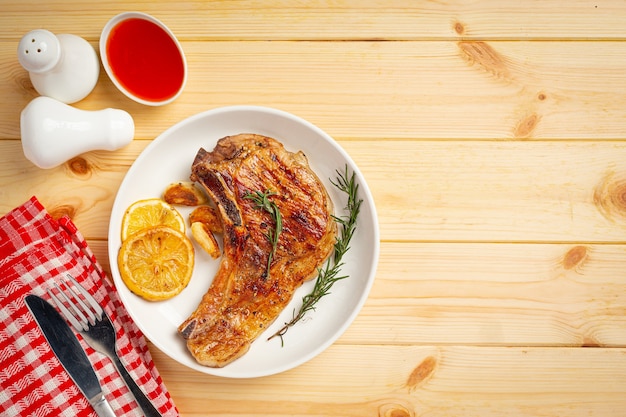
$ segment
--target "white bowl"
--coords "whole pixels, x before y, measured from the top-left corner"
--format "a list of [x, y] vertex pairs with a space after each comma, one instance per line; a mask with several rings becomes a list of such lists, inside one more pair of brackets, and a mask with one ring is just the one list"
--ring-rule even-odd
[[[171, 103], [181, 94], [186, 84], [187, 76], [187, 64], [183, 49], [175, 36], [167, 26], [153, 16], [139, 12], [124, 12], [110, 19], [102, 30], [99, 43], [100, 54], [103, 66], [110, 79], [121, 92], [131, 99], [139, 103], [151, 106], [159, 106]], [[157, 89], [165, 90], [156, 93]]]

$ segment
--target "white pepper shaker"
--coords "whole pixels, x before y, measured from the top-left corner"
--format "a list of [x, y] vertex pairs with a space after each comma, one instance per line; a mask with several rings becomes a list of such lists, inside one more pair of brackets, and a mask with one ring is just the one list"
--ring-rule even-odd
[[129, 144], [134, 139], [134, 122], [130, 114], [122, 110], [111, 108], [91, 111], [81, 110], [46, 96], [40, 96], [32, 100], [21, 112], [21, 139], [24, 156], [40, 168], [53, 168], [80, 154], [94, 150], [116, 150]]
[[21, 65], [28, 71], [34, 87], [39, 94], [53, 98], [67, 104], [78, 102], [87, 96], [93, 89], [97, 82], [100, 69], [98, 56], [94, 48], [84, 39], [78, 36], [70, 34], [62, 34], [56, 35], [46, 29], [36, 29], [23, 36], [18, 47], [18, 59]]

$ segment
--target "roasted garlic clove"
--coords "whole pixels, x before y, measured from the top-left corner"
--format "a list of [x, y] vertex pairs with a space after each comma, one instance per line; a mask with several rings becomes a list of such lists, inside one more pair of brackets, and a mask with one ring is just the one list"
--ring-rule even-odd
[[170, 204], [190, 206], [198, 206], [207, 203], [208, 199], [204, 192], [200, 189], [192, 182], [179, 182], [168, 185], [166, 188], [163, 195], [163, 200]]
[[192, 235], [196, 241], [201, 247], [204, 250], [213, 258], [215, 259], [221, 256], [221, 251], [218, 243], [213, 234], [209, 229], [207, 225], [201, 222], [192, 222], [191, 225], [191, 229]]
[[190, 223], [200, 222], [208, 226], [209, 229], [212, 233], [221, 234], [223, 233], [221, 218], [217, 211], [217, 209], [211, 206], [203, 205], [196, 208], [190, 213], [189, 218]]

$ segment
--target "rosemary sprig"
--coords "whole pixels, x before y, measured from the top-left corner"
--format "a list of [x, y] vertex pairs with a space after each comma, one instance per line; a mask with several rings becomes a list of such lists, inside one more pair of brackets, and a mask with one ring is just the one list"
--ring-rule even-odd
[[350, 249], [349, 245], [355, 231], [357, 219], [362, 202], [358, 197], [358, 184], [355, 180], [354, 171], [349, 177], [347, 164], [344, 173], [337, 171], [338, 176], [335, 181], [330, 180], [334, 186], [349, 196], [345, 209], [349, 215], [341, 217], [331, 216], [340, 226], [339, 234], [334, 245], [334, 254], [327, 261], [323, 267], [318, 268], [318, 276], [311, 292], [303, 297], [301, 306], [298, 312], [294, 312], [292, 319], [267, 339], [269, 340], [277, 336], [281, 338], [281, 346], [284, 342], [283, 336], [287, 333], [288, 329], [304, 318], [309, 311], [315, 310], [315, 306], [320, 299], [329, 294], [334, 283], [349, 276], [339, 274], [343, 264], [342, 259], [346, 252]]
[[264, 278], [267, 279], [270, 273], [270, 266], [277, 249], [279, 237], [282, 231], [282, 217], [279, 209], [275, 202], [271, 201], [268, 197], [277, 194], [267, 189], [265, 192], [256, 191], [253, 193], [249, 192], [244, 195], [244, 198], [252, 200], [255, 204], [255, 208], [266, 211], [271, 216], [274, 223], [274, 228], [269, 230], [265, 235], [272, 246], [272, 248], [269, 254]]

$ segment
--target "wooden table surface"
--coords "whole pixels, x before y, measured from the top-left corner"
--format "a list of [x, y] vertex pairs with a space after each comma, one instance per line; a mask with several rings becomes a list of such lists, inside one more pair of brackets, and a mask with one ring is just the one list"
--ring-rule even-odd
[[[107, 236], [110, 211], [120, 182], [139, 153], [165, 129], [196, 113], [225, 105], [250, 104], [274, 107], [305, 118], [330, 134], [356, 160], [372, 191], [380, 218], [381, 254], [373, 289], [359, 316], [338, 341], [310, 362], [284, 373], [256, 379], [225, 379], [186, 369], [150, 345], [156, 364], [182, 416], [598, 416], [626, 416], [626, 28], [626, 3], [614, 0], [442, 1], [377, 0], [299, 1], [48, 1], [0, 0], [0, 216], [35, 195], [54, 215], [69, 214], [87, 238], [101, 263], [108, 269]], [[35, 27], [83, 36], [96, 48], [102, 26], [116, 13], [134, 10], [150, 13], [167, 24], [180, 39], [188, 60], [189, 78], [185, 92], [174, 103], [159, 109], [135, 104], [118, 92], [102, 70], [96, 90], [74, 107], [91, 110], [113, 107], [129, 111], [136, 122], [136, 139], [122, 150], [89, 152], [49, 171], [37, 168], [24, 157], [20, 141], [20, 111], [37, 93], [17, 60], [16, 47], [21, 36]]]

